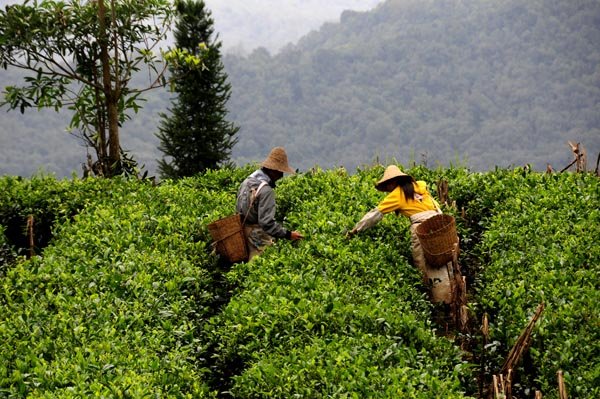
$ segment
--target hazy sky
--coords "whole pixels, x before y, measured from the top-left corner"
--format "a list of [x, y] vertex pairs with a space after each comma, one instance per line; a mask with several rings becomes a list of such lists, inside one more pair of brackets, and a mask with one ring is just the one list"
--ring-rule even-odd
[[[215, 25], [215, 29], [223, 45], [224, 52], [234, 51], [246, 53], [258, 47], [266, 47], [272, 54], [290, 42], [295, 43], [304, 35], [312, 30], [317, 30], [325, 22], [337, 22], [343, 10], [350, 10], [363, 11], [371, 9], [385, 0], [205, 0], [206, 7], [211, 10]], [[23, 3], [25, 0], [0, 0], [3, 9], [6, 4]]]
[[215, 29], [219, 34], [225, 52], [234, 49], [247, 52], [261, 46], [266, 48], [273, 53], [290, 42], [295, 43], [304, 35], [312, 30], [318, 30], [324, 22], [337, 22], [343, 10], [365, 11], [373, 8], [384, 0], [281, 0], [277, 1], [269, 0], [205, 0], [206, 7], [211, 10], [215, 25]]

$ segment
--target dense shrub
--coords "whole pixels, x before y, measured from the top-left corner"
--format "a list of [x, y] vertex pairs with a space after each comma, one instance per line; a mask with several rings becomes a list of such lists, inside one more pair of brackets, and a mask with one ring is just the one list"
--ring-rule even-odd
[[[196, 363], [198, 321], [206, 317], [212, 302], [212, 278], [206, 267], [214, 263], [206, 240], [196, 240], [204, 222], [198, 215], [209, 214], [222, 203], [213, 202], [211, 194], [185, 189], [186, 184], [156, 187], [141, 182], [113, 180], [104, 184], [103, 190], [88, 198], [83, 207], [70, 219], [55, 218], [53, 244], [43, 251], [43, 255], [18, 263], [8, 271], [2, 282], [0, 335], [4, 344], [0, 352], [0, 388], [9, 397], [50, 395], [58, 397], [91, 396], [209, 396], [209, 389], [202, 381], [202, 373]], [[66, 182], [61, 182], [67, 194], [53, 198], [58, 204], [73, 197]], [[78, 181], [70, 188], [78, 193]]]
[[[373, 186], [384, 171], [380, 165], [354, 171], [316, 169], [286, 177], [277, 183], [278, 217], [285, 226], [303, 231], [307, 239], [294, 243], [281, 240], [252, 262], [229, 265], [213, 254], [206, 224], [233, 212], [238, 185], [255, 167], [218, 170], [178, 181], [164, 181], [155, 186], [143, 181], [115, 179], [58, 180], [45, 176], [28, 179], [0, 178], [0, 252], [10, 262], [0, 260], [0, 393], [7, 397], [155, 396], [176, 397], [353, 397], [458, 398], [479, 396], [475, 363], [486, 354], [485, 371], [495, 373], [539, 302], [546, 303], [546, 310], [533, 335], [532, 347], [517, 371], [515, 390], [523, 397], [540, 388], [546, 397], [556, 398], [556, 371], [564, 370], [570, 397], [598, 397], [599, 322], [597, 309], [600, 254], [594, 238], [600, 236], [599, 185], [597, 177], [581, 174], [544, 175], [520, 169], [472, 173], [463, 168], [429, 169], [419, 166], [407, 170], [416, 177], [428, 181], [433, 192], [441, 179], [449, 181], [451, 204], [443, 209], [455, 215], [461, 238], [461, 263], [475, 284], [468, 286], [474, 336], [478, 321], [485, 312], [490, 316], [491, 344], [463, 346], [433, 320], [434, 310], [418, 272], [412, 265], [407, 218], [388, 215], [372, 229], [348, 240], [344, 233], [383, 197]], [[28, 260], [15, 254], [28, 249], [13, 238], [25, 236], [24, 222], [32, 214], [46, 241], [36, 241], [36, 256]]]
[[556, 395], [556, 372], [563, 369], [570, 396], [584, 398], [600, 396], [600, 369], [597, 360], [600, 356], [600, 329], [598, 277], [600, 272], [600, 249], [594, 237], [600, 237], [600, 180], [592, 175], [566, 173], [551, 175], [517, 172], [494, 173], [493, 191], [503, 191], [494, 205], [488, 226], [480, 245], [482, 256], [489, 260], [481, 275], [481, 286], [476, 299], [481, 310], [490, 314], [492, 339], [501, 343], [505, 352], [513, 344], [539, 303], [545, 303], [544, 315], [534, 336], [527, 370], [520, 370], [526, 387], [537, 387], [548, 396]]

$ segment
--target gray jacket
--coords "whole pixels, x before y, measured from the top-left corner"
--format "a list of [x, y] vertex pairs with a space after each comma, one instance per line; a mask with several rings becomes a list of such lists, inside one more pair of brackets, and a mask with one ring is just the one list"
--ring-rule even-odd
[[[236, 207], [237, 212], [241, 215], [242, 219], [246, 218], [245, 224], [258, 224], [268, 235], [278, 238], [290, 238], [292, 233], [275, 221], [276, 206], [275, 199], [274, 185], [269, 176], [259, 169], [251, 174], [248, 178], [243, 181], [238, 192]], [[256, 191], [262, 182], [268, 183], [261, 188], [252, 205], [252, 209], [247, 210], [252, 200], [252, 193]]]

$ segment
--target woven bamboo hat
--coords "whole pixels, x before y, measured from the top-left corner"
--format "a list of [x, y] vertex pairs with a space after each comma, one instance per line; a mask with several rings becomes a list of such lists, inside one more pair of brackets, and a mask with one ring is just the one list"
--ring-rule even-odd
[[410, 176], [401, 171], [396, 165], [389, 165], [385, 170], [382, 178], [377, 182], [375, 186], [378, 191], [383, 191], [384, 185], [389, 181], [395, 178], [406, 176]]
[[261, 166], [270, 169], [292, 174], [296, 173], [288, 164], [288, 160], [287, 155], [283, 147], [274, 147], [271, 151], [266, 159], [262, 162]]

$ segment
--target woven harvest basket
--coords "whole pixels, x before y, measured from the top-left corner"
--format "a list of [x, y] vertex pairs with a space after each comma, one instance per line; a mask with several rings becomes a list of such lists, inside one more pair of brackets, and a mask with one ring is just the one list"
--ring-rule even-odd
[[236, 214], [223, 218], [211, 223], [207, 226], [213, 240], [217, 253], [224, 257], [232, 263], [244, 261], [248, 260], [248, 251], [245, 234], [240, 214]]
[[[456, 229], [455, 220], [453, 216], [444, 214], [438, 214], [428, 219], [417, 226], [416, 233], [423, 250], [425, 258], [430, 265], [440, 267], [453, 260], [453, 251], [456, 245], [459, 241]], [[458, 252], [458, 244], [456, 247]]]

